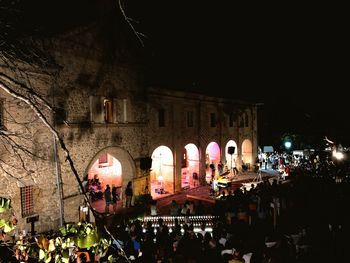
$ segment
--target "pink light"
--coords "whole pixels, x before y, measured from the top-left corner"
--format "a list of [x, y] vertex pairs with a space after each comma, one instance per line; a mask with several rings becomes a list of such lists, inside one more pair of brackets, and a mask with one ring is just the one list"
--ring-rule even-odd
[[151, 192], [152, 196], [155, 195], [155, 189], [159, 188], [163, 188], [168, 193], [173, 193], [173, 168], [174, 170], [173, 161], [173, 153], [168, 147], [164, 146], [158, 146], [154, 151], [152, 155], [151, 179]]
[[120, 161], [108, 154], [107, 155], [109, 161], [110, 159], [109, 165], [105, 165], [103, 166], [99, 165], [99, 160], [97, 159], [95, 163], [90, 167], [88, 179], [93, 179], [96, 174], [99, 179], [101, 183], [101, 186], [103, 190], [108, 183], [111, 187], [112, 185], [121, 186], [122, 184], [122, 167]]
[[[198, 174], [199, 176], [199, 151], [196, 145], [191, 143], [185, 146], [187, 159], [186, 161], [187, 167], [181, 169], [181, 187], [183, 188], [187, 188], [187, 187], [191, 188], [199, 186], [199, 179]], [[197, 177], [194, 176], [194, 174], [197, 174]]]
[[219, 161], [220, 157], [220, 149], [217, 143], [216, 142], [212, 142], [208, 144], [206, 152], [210, 153], [209, 154], [210, 161], [211, 160], [215, 160]]

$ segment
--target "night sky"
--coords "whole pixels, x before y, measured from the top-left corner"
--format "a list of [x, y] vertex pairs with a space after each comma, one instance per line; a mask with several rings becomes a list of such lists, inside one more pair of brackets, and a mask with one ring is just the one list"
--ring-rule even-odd
[[[278, 6], [262, 5], [234, 5], [228, 1], [224, 2], [180, 1], [149, 1], [141, 8], [129, 9], [139, 20], [140, 30], [146, 34], [145, 45], [149, 55], [147, 76], [150, 83], [176, 88], [226, 96], [265, 104], [260, 109], [260, 124], [259, 139], [261, 144], [273, 144], [278, 136], [286, 132], [301, 134], [316, 141], [325, 136], [344, 144], [350, 144], [349, 136], [350, 128], [348, 113], [350, 98], [346, 93], [349, 83], [348, 79], [349, 43], [344, 15], [341, 6], [299, 5], [290, 3]], [[139, 1], [134, 1], [137, 7]]]
[[[134, 20], [133, 24], [137, 30], [145, 35], [143, 48], [146, 55], [146, 80], [149, 85], [186, 90], [262, 103], [259, 109], [259, 140], [261, 144], [272, 144], [280, 134], [287, 132], [302, 134], [315, 138], [327, 136], [337, 141], [350, 145], [349, 135], [350, 129], [348, 114], [349, 96], [347, 95], [349, 67], [349, 49], [348, 30], [343, 7], [332, 5], [325, 6], [288, 3], [280, 4], [232, 4], [233, 1], [196, 1], [126, 0], [124, 6], [127, 15]], [[78, 24], [98, 18], [108, 7], [96, 10], [95, 3], [114, 4], [118, 1], [100, 0], [51, 1], [37, 0], [0, 1], [14, 3], [25, 8], [26, 12], [15, 17], [16, 30], [23, 30], [31, 24], [42, 25], [48, 27], [59, 27], [74, 23]], [[12, 14], [8, 17], [14, 19]]]

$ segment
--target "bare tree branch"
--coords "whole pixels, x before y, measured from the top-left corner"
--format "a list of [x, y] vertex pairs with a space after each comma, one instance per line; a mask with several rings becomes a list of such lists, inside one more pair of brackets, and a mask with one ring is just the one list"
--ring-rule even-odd
[[[60, 137], [58, 133], [50, 123], [40, 109], [30, 100], [19, 93], [12, 89], [7, 85], [3, 82], [0, 82], [0, 88], [7, 93], [12, 96], [20, 100], [25, 102], [38, 116], [39, 118], [42, 122], [54, 136], [59, 143], [61, 147], [65, 154], [66, 161], [68, 161], [72, 171], [76, 179], [83, 194], [85, 200], [88, 205], [96, 218], [98, 215], [95, 210], [91, 205], [91, 204], [84, 187], [77, 171], [71, 158], [69, 151], [66, 147], [65, 143], [64, 142]], [[19, 84], [15, 81], [13, 81], [14, 86]], [[12, 80], [9, 78], [4, 78], [8, 81]]]
[[131, 21], [133, 21], [132, 19], [127, 16], [125, 11], [123, 7], [123, 2], [122, 0], [118, 0], [118, 4], [122, 14], [126, 22], [127, 22], [131, 29], [134, 33], [143, 47], [144, 47], [144, 43], [140, 36], [144, 36], [145, 35], [137, 31], [133, 25], [132, 25]]
[[8, 166], [12, 169], [16, 169], [16, 167], [11, 166], [6, 162], [0, 158], [0, 170], [2, 170], [5, 174], [19, 182], [23, 183], [22, 178], [23, 177], [19, 177], [15, 176], [4, 167], [4, 166]]
[[[0, 72], [0, 78], [9, 83], [12, 83], [20, 87], [22, 91], [23, 88], [28, 94], [27, 95], [31, 96], [35, 99], [42, 103], [45, 107], [52, 111], [54, 111], [50, 104], [43, 98], [39, 95], [32, 89], [29, 89], [27, 86]], [[28, 104], [26, 101], [25, 102]]]

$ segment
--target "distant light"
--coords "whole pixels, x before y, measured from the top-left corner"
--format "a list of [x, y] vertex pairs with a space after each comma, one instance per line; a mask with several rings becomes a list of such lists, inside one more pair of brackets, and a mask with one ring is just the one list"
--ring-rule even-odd
[[289, 141], [286, 141], [284, 144], [284, 145], [286, 149], [290, 149], [292, 145], [293, 144]]
[[333, 151], [333, 156], [338, 160], [342, 160], [344, 158], [344, 154], [341, 152], [337, 151]]

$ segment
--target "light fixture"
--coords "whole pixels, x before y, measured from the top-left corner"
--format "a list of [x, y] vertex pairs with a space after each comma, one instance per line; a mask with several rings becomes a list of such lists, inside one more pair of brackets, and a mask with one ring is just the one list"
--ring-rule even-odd
[[334, 150], [332, 154], [333, 154], [333, 158], [334, 157], [338, 160], [342, 160], [344, 158], [344, 154], [342, 152]]
[[285, 141], [287, 142], [284, 142], [284, 145], [286, 149], [290, 149], [292, 145], [293, 144], [289, 141]]

